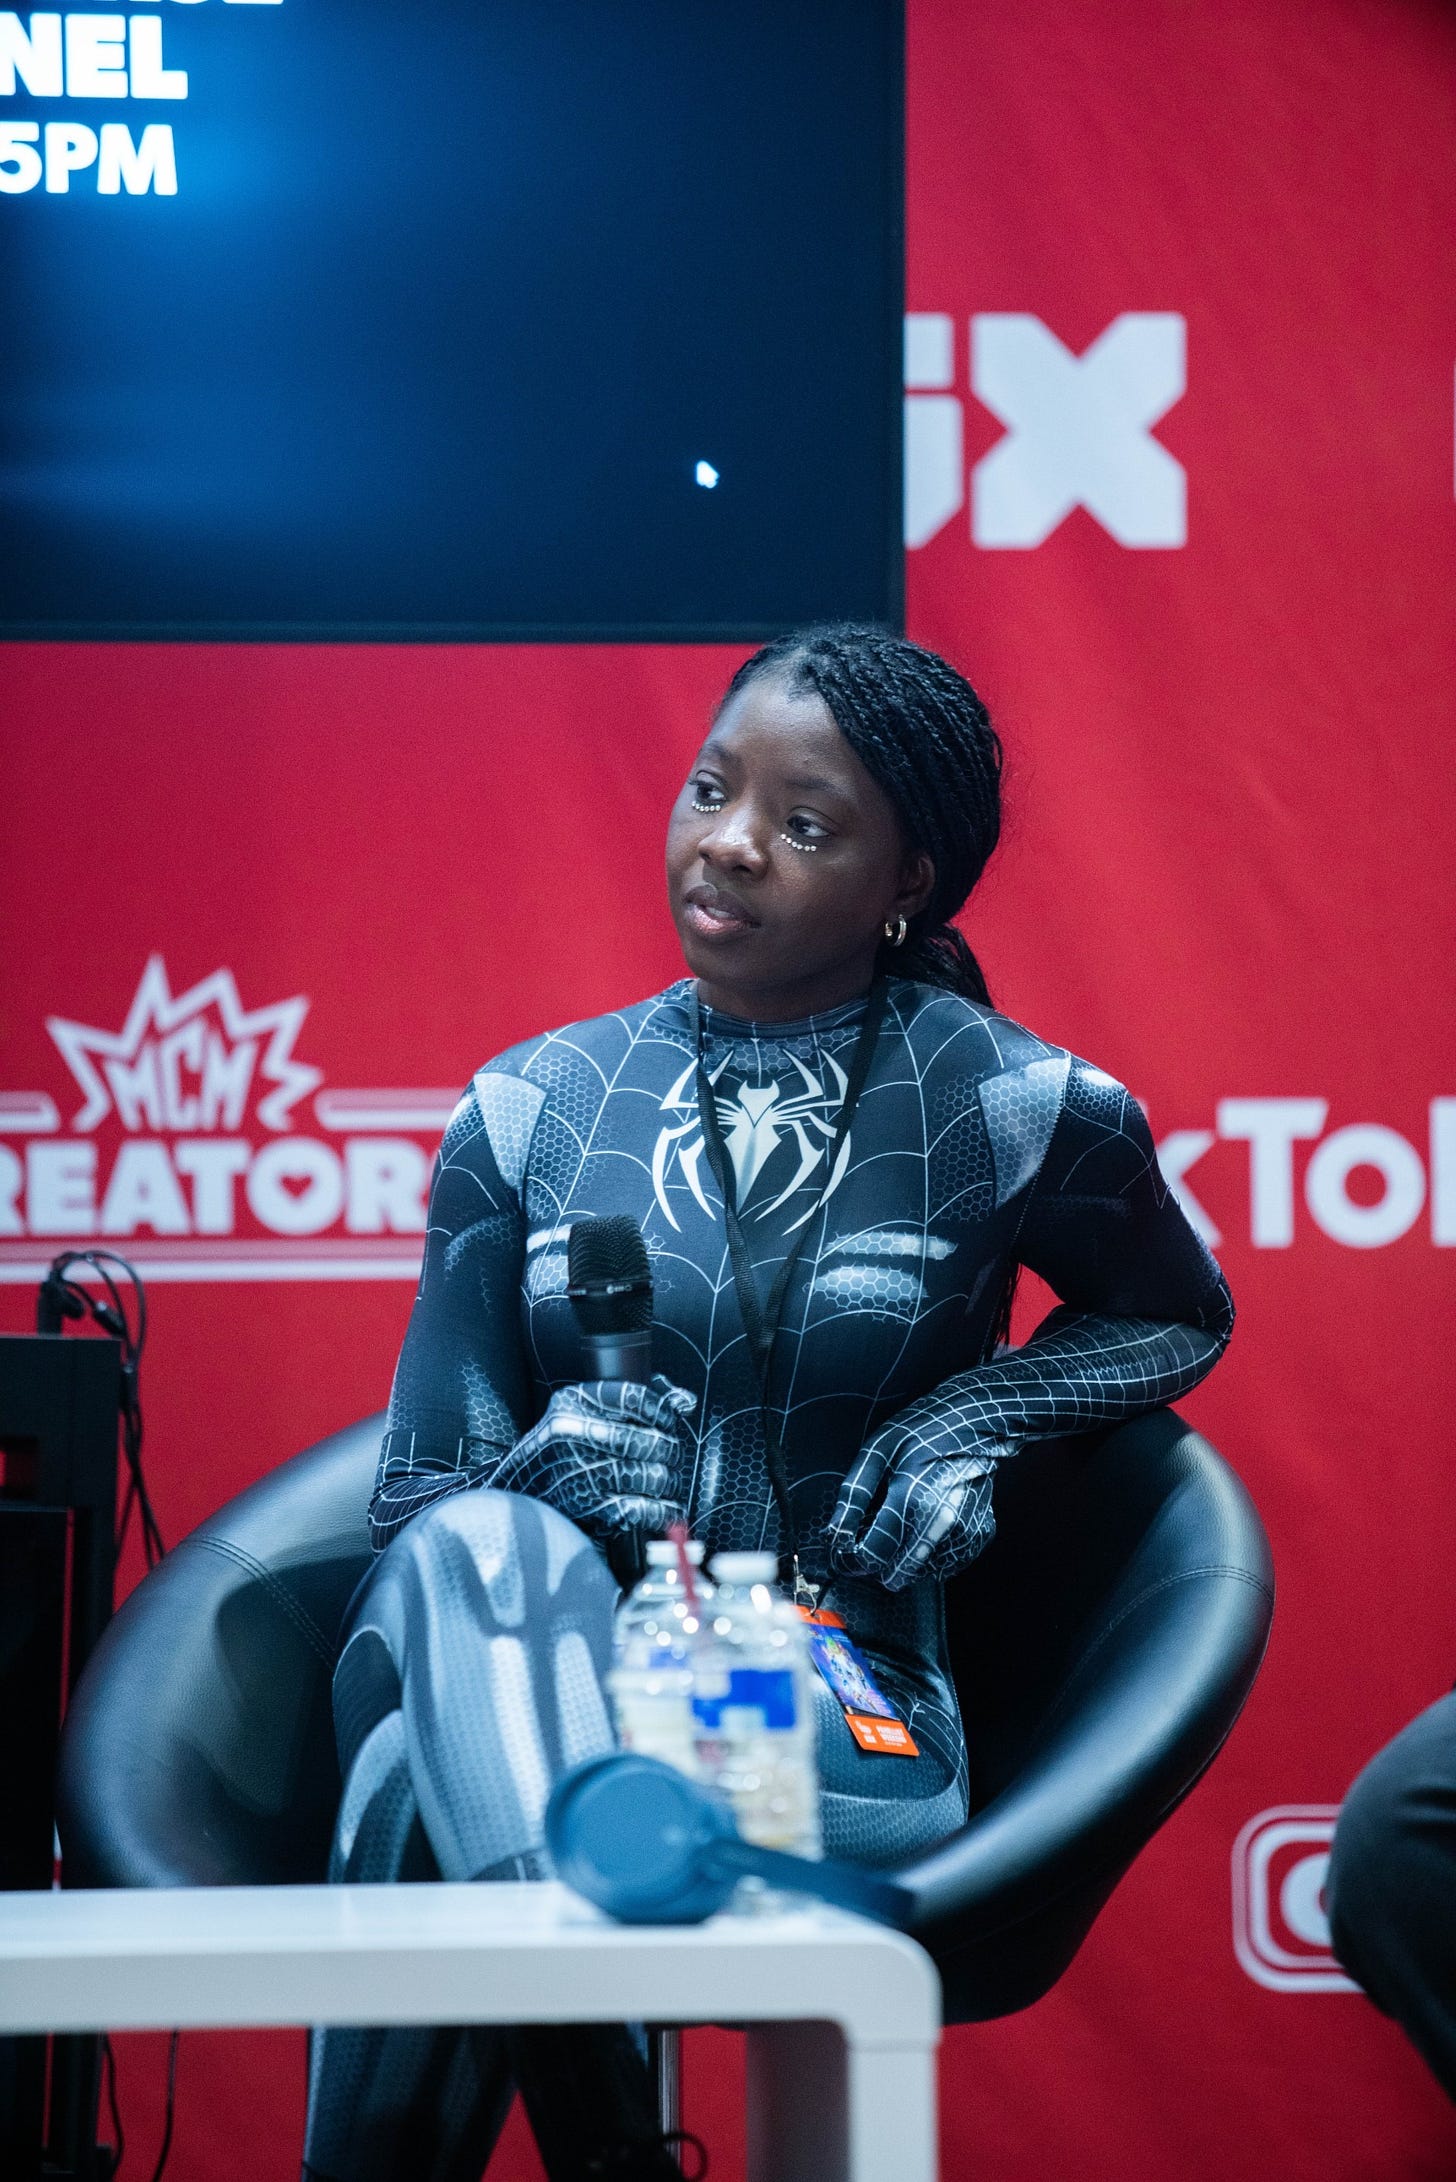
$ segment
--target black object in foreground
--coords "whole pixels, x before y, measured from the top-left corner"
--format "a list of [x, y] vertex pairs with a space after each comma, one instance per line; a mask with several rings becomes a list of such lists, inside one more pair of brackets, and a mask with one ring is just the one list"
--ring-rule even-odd
[[897, 1884], [846, 1864], [815, 1861], [751, 1845], [738, 1836], [730, 1807], [721, 1798], [658, 1760], [625, 1751], [588, 1759], [564, 1776], [553, 1791], [546, 1813], [546, 1839], [558, 1873], [565, 1883], [621, 1923], [699, 1923], [725, 1906], [739, 1878], [752, 1875], [779, 1889], [809, 1894], [903, 1930], [908, 1924], [914, 1896]]

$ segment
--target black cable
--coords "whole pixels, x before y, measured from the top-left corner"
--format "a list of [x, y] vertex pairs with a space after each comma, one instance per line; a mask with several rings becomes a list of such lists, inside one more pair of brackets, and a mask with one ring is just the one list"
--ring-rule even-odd
[[[122, 1410], [123, 1446], [130, 1474], [128, 1504], [123, 1513], [128, 1517], [133, 1499], [140, 1510], [145, 1558], [150, 1569], [165, 1555], [165, 1546], [146, 1486], [141, 1459], [143, 1427], [139, 1388], [140, 1365], [147, 1332], [147, 1302], [144, 1286], [135, 1268], [117, 1253], [101, 1250], [84, 1252], [82, 1261], [92, 1266], [107, 1289], [113, 1313], [105, 1313], [100, 1305], [88, 1298], [94, 1319], [122, 1339]], [[137, 1328], [133, 1337], [122, 1296], [106, 1264], [119, 1265], [133, 1284], [137, 1302]]]
[[114, 1539], [114, 1548], [115, 1558], [119, 1561], [129, 1530], [131, 1517], [136, 1498], [135, 1482], [129, 1478], [126, 1492]]
[[[144, 1556], [149, 1570], [165, 1556], [166, 1547], [148, 1491], [143, 1466], [144, 1427], [140, 1397], [140, 1367], [147, 1334], [148, 1310], [144, 1284], [134, 1265], [117, 1253], [102, 1249], [61, 1253], [50, 1265], [42, 1290], [42, 1298], [52, 1306], [57, 1324], [65, 1317], [88, 1316], [121, 1346], [121, 1440], [129, 1480], [114, 1540], [118, 1555], [127, 1538], [134, 1507], [140, 1515]], [[74, 1265], [90, 1266], [107, 1293], [104, 1301], [65, 1276]], [[130, 1282], [135, 1297], [136, 1321], [134, 1331], [123, 1294], [109, 1267], [117, 1266]]]
[[125, 2152], [125, 2135], [119, 2107], [115, 2051], [110, 2037], [104, 2034], [101, 2041], [108, 2108], [115, 2139], [110, 2168], [113, 2181], [119, 2172]]
[[709, 2155], [702, 2139], [692, 2132], [682, 2128], [664, 2134], [661, 2139], [664, 2146], [674, 2154], [681, 2166], [684, 2149], [691, 2149], [695, 2156], [696, 2164], [690, 2175], [684, 2168], [685, 2182], [705, 2182], [709, 2167]]
[[151, 2182], [161, 2182], [172, 2144], [175, 2118], [176, 2075], [180, 2032], [175, 2030], [170, 2034], [164, 2131]]

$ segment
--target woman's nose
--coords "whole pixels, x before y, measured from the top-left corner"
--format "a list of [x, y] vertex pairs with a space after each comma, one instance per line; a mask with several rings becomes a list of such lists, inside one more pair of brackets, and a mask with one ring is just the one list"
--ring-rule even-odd
[[716, 821], [699, 839], [699, 853], [705, 861], [722, 867], [758, 871], [766, 865], [768, 858], [765, 828], [745, 806], [735, 805], [721, 812]]

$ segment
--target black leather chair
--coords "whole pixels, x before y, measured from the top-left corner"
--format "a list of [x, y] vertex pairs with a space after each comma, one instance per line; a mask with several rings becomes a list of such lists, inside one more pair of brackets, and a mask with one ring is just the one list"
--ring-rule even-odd
[[[915, 1931], [942, 1969], [947, 2022], [981, 2020], [1022, 2009], [1046, 1992], [1070, 1961], [1123, 1871], [1215, 1757], [1250, 1691], [1266, 1645], [1274, 1598], [1266, 1535], [1245, 1490], [1212, 1448], [1168, 1410], [1094, 1438], [1044, 1444], [1019, 1454], [998, 1479], [998, 1538], [949, 1592], [948, 1617], [972, 1766], [972, 1815], [964, 1830], [899, 1873], [919, 1898]], [[323, 1878], [338, 1792], [329, 1685], [341, 1615], [369, 1558], [364, 1518], [383, 1421], [374, 1417], [322, 1441], [225, 1506], [173, 1551], [122, 1606], [86, 1669], [66, 1722], [61, 1761], [61, 1833], [68, 1885], [149, 1886], [308, 1882]]]

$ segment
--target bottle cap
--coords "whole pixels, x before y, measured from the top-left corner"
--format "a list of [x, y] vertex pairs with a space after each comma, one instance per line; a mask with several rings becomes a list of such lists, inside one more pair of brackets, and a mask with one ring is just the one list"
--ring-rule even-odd
[[[654, 1568], [678, 1566], [678, 1554], [676, 1544], [670, 1540], [653, 1540], [648, 1543], [646, 1550], [647, 1565]], [[686, 1550], [689, 1561], [695, 1567], [701, 1566], [705, 1550], [701, 1541], [689, 1541]]]
[[716, 1554], [710, 1566], [715, 1581], [732, 1585], [743, 1584], [774, 1583], [778, 1576], [778, 1561], [775, 1553], [758, 1551], [729, 1551]]

